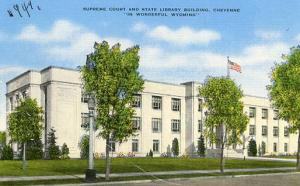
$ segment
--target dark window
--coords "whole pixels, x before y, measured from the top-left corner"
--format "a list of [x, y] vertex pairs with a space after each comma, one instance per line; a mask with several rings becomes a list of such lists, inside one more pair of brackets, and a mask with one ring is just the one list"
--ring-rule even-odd
[[277, 110], [272, 111], [274, 112], [273, 120], [274, 118], [274, 120], [278, 120], [279, 119], [278, 115], [279, 117], [279, 111]]
[[289, 136], [289, 127], [284, 127], [284, 135], [285, 137]]
[[250, 125], [249, 130], [249, 135], [255, 135], [255, 125]]
[[134, 95], [134, 99], [132, 105], [132, 107], [140, 108], [142, 104], [142, 98], [140, 94], [136, 95]]
[[279, 131], [278, 127], [273, 127], [273, 136], [278, 136], [279, 135]]
[[250, 118], [254, 118], [256, 115], [256, 108], [254, 107], [249, 107], [249, 116]]
[[142, 129], [141, 128], [141, 117], [133, 117], [132, 121], [133, 123], [133, 129], [138, 130]]
[[172, 119], [171, 122], [171, 127], [173, 132], [179, 132], [180, 130], [180, 120], [174, 119]]
[[159, 140], [153, 140], [153, 152], [159, 152]]
[[198, 132], [202, 132], [203, 130], [203, 125], [202, 120], [198, 120]]
[[267, 119], [268, 117], [268, 109], [262, 109], [262, 119]]
[[198, 111], [202, 111], [203, 107], [203, 100], [202, 99], [198, 99]]
[[152, 96], [152, 108], [155, 109], [161, 109], [162, 102], [162, 98], [159, 96]]
[[115, 152], [115, 141], [110, 140], [109, 144], [110, 150], [110, 152]]
[[81, 127], [84, 128], [88, 128], [89, 126], [89, 113], [81, 113]]
[[267, 136], [268, 130], [267, 126], [262, 126], [262, 134], [263, 136]]
[[173, 108], [170, 108], [174, 111], [180, 111], [180, 106], [181, 100], [176, 98], [172, 98], [171, 101], [171, 107]]
[[132, 142], [132, 152], [138, 152], [138, 139], [133, 139]]
[[161, 128], [161, 119], [159, 118], [152, 118], [152, 131], [155, 132], [160, 132]]

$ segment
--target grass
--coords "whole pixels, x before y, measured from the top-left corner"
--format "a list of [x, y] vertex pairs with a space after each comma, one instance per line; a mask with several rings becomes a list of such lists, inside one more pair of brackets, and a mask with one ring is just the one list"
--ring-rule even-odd
[[290, 159], [295, 159], [298, 157], [295, 155], [282, 155], [278, 156], [272, 155], [268, 155], [270, 156], [262, 156], [264, 157], [271, 158], [275, 158]]
[[[219, 159], [209, 158], [181, 159], [183, 158], [114, 158], [112, 161], [112, 173], [141, 172], [140, 168], [147, 172], [162, 171], [191, 170], [210, 170], [219, 169]], [[28, 161], [28, 167], [26, 171], [21, 170], [22, 161], [0, 161], [0, 176], [36, 176], [59, 175], [67, 175], [84, 174], [87, 167], [87, 160], [78, 160], [73, 159], [69, 160], [34, 160]], [[225, 169], [244, 168], [263, 168], [286, 167], [295, 167], [294, 163], [287, 162], [250, 160], [232, 159], [226, 159]], [[103, 160], [95, 160], [95, 168], [98, 173], [104, 173], [105, 161]]]
[[[110, 181], [120, 181], [141, 180], [154, 180], [163, 179], [182, 178], [186, 178], [210, 176], [225, 176], [246, 175], [260, 174], [277, 173], [281, 173], [296, 172], [294, 171], [282, 171], [277, 170], [273, 171], [266, 171], [248, 172], [244, 172], [226, 173], [222, 174], [218, 173], [202, 174], [193, 174], [173, 175], [165, 175], [152, 177], [150, 176], [128, 177], [123, 177], [111, 178]], [[14, 181], [0, 182], [0, 186], [7, 185], [43, 185], [64, 184], [75, 184], [84, 183], [84, 179], [70, 179], [66, 180], [47, 180], [27, 181]], [[97, 182], [105, 182], [104, 178], [99, 178], [98, 177]]]

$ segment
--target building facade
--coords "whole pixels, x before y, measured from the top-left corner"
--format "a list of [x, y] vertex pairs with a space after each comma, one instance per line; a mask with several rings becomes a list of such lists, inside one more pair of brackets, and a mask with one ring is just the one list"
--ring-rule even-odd
[[[136, 156], [145, 156], [151, 149], [156, 157], [164, 153], [170, 153], [173, 139], [177, 137], [179, 144], [179, 151], [181, 155], [185, 154], [192, 155], [196, 154], [198, 141], [200, 136], [204, 131], [205, 111], [203, 107], [203, 100], [199, 95], [198, 90], [201, 84], [197, 82], [188, 82], [180, 84], [173, 84], [145, 80], [144, 91], [136, 95], [135, 101], [132, 105], [135, 109], [136, 113], [133, 121], [134, 126], [137, 130], [136, 134], [125, 142], [121, 144], [111, 141], [111, 150], [114, 156], [121, 152], [125, 154], [133, 152]], [[52, 127], [56, 130], [57, 144], [61, 146], [65, 142], [70, 150], [70, 157], [80, 157], [79, 143], [83, 135], [88, 134], [83, 126], [86, 126], [88, 119], [88, 111], [87, 100], [82, 90], [82, 84], [79, 70], [50, 66], [40, 71], [30, 70], [18, 76], [7, 82], [6, 105], [7, 115], [14, 110], [20, 100], [26, 97], [35, 98], [44, 111], [44, 120], [43, 124], [44, 130], [41, 138], [44, 144], [47, 143], [47, 134]], [[277, 118], [277, 111], [272, 108], [267, 98], [252, 96], [246, 96], [243, 98], [244, 110], [249, 116], [250, 120], [242, 139], [243, 143], [234, 147], [227, 147], [225, 155], [232, 156], [241, 156], [246, 155], [248, 142], [252, 138], [256, 140], [258, 149], [264, 143], [266, 154], [291, 154], [297, 151], [297, 138], [295, 134], [288, 134], [288, 123]], [[105, 141], [99, 138], [95, 138], [95, 153], [101, 154], [105, 152]], [[218, 144], [211, 144], [206, 139], [206, 146], [208, 154], [218, 148]]]

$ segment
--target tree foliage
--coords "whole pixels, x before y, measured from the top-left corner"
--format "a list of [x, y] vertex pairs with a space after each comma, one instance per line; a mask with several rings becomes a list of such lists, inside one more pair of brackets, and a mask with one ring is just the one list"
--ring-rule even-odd
[[69, 149], [66, 143], [63, 143], [61, 150], [61, 159], [69, 159], [70, 158], [69, 155]]
[[1, 149], [0, 147], [0, 159], [3, 160], [12, 160], [13, 158], [13, 148], [12, 150], [11, 146], [8, 145], [4, 145]]
[[179, 143], [177, 138], [174, 138], [172, 142], [172, 152], [175, 157], [177, 157], [179, 154]]
[[272, 68], [271, 77], [271, 84], [267, 88], [269, 91], [269, 97], [272, 102], [273, 106], [279, 110], [278, 117], [281, 119], [285, 120], [289, 123], [290, 127], [289, 132], [293, 133], [298, 132], [298, 142], [297, 165], [298, 169], [300, 169], [299, 157], [300, 147], [300, 86], [300, 46], [296, 47], [293, 47], [288, 55], [282, 55], [283, 62], [275, 64], [276, 65]]
[[224, 77], [208, 77], [205, 81], [202, 87], [200, 87], [199, 94], [200, 96], [204, 97], [204, 105], [207, 109], [208, 113], [205, 120], [205, 134], [211, 142], [217, 143], [221, 144], [220, 167], [221, 172], [223, 172], [224, 166], [223, 156], [223, 152], [225, 144], [228, 145], [239, 143], [241, 142], [240, 137], [246, 129], [248, 121], [248, 117], [243, 112], [243, 104], [241, 100], [243, 94], [240, 88], [236, 85], [234, 81], [228, 78]]
[[[97, 128], [101, 128], [99, 136], [106, 139], [106, 146], [108, 146], [110, 138], [120, 143], [128, 139], [135, 131], [133, 127], [132, 118], [134, 114], [134, 109], [129, 106], [134, 100], [134, 95], [143, 90], [144, 81], [138, 71], [139, 63], [139, 47], [135, 46], [122, 51], [119, 43], [111, 47], [105, 40], [102, 43], [94, 45], [95, 51], [87, 57], [88, 65], [84, 65], [81, 70], [82, 72], [82, 77], [85, 91], [94, 95], [97, 104], [96, 109], [97, 112], [96, 123]], [[107, 165], [108, 165], [109, 149], [106, 148]], [[106, 179], [108, 179], [108, 174], [106, 174]], [[107, 173], [109, 168], [107, 167]]]
[[80, 152], [80, 158], [83, 159], [88, 159], [89, 151], [89, 136], [87, 135], [83, 135], [85, 136], [82, 136], [79, 144]]
[[42, 131], [42, 126], [41, 121], [43, 121], [42, 116], [43, 111], [41, 107], [39, 107], [35, 99], [26, 98], [26, 99], [21, 101], [19, 106], [17, 106], [13, 112], [9, 114], [8, 123], [8, 129], [9, 135], [14, 142], [24, 143], [29, 141], [32, 139], [39, 139], [41, 135]]
[[205, 147], [204, 136], [201, 134], [200, 138], [199, 136], [198, 145], [198, 147], [197, 150], [198, 148], [197, 152], [200, 157], [205, 157]]
[[[41, 139], [38, 139], [34, 140], [30, 140], [27, 142], [26, 143], [26, 158], [27, 160], [42, 159], [43, 157], [43, 145]], [[20, 155], [24, 154], [23, 153], [23, 146], [21, 146], [21, 151]]]
[[59, 147], [60, 146], [56, 145], [56, 141], [57, 137], [55, 135], [56, 130], [53, 128], [51, 128], [48, 134], [48, 146], [49, 158], [52, 159], [59, 159], [60, 155], [60, 152]]
[[263, 141], [262, 140], [261, 147], [261, 152], [263, 156], [266, 152], [266, 143]]
[[0, 132], [0, 147], [5, 145], [6, 143], [6, 132], [2, 131], [4, 132]]
[[249, 143], [248, 144], [248, 156], [257, 156], [257, 145], [255, 140], [254, 139], [250, 139]]

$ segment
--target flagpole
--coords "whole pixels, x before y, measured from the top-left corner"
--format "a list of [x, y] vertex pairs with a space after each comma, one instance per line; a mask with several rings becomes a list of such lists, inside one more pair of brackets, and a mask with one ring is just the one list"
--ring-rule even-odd
[[229, 56], [227, 56], [227, 78], [230, 78], [230, 74], [229, 63]]

